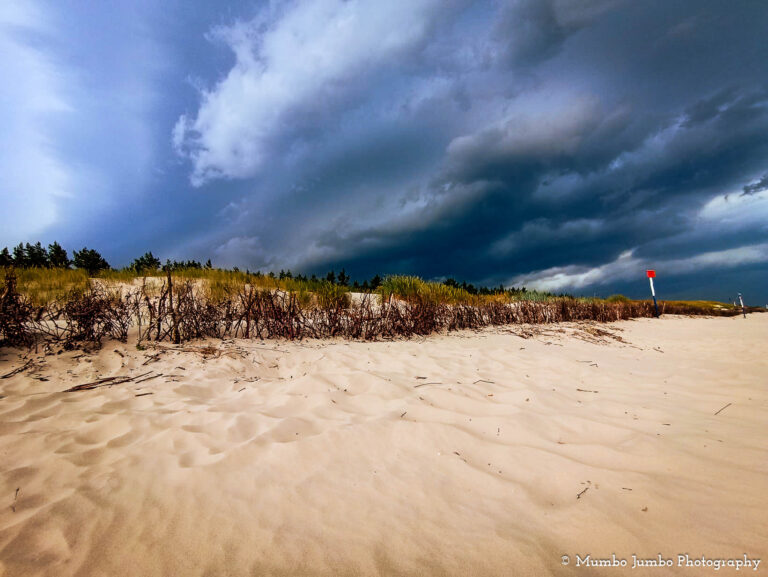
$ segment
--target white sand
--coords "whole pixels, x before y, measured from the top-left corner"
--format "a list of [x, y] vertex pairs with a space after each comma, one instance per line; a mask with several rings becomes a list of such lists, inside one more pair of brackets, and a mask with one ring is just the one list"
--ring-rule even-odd
[[[31, 355], [38, 367], [0, 382], [0, 576], [428, 575], [617, 575], [620, 569], [574, 567], [575, 556], [662, 556], [762, 557], [761, 575], [768, 570], [768, 313], [743, 319], [647, 319], [604, 325], [521, 327], [391, 343], [213, 341], [217, 354], [176, 350], [166, 343], [156, 361], [142, 365], [156, 350], [108, 342], [98, 354]], [[106, 376], [148, 373], [164, 377], [65, 394], [61, 390]], [[733, 569], [677, 569], [636, 569], [631, 575], [734, 574]], [[17, 351], [0, 351], [0, 375], [24, 364]], [[592, 334], [606, 329], [623, 340]], [[570, 566], [560, 565], [563, 553], [572, 557]], [[204, 342], [179, 347], [200, 350]], [[540, 331], [526, 339], [515, 333]]]

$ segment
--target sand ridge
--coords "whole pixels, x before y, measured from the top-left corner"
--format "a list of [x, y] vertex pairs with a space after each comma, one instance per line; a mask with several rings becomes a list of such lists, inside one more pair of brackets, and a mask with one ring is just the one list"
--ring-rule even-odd
[[[73, 351], [52, 355], [0, 350], [0, 376], [32, 362], [25, 370], [0, 381], [0, 575], [535, 575], [584, 573], [586, 569], [562, 565], [561, 555], [675, 556], [679, 553], [768, 557], [768, 426], [764, 423], [768, 402], [768, 314], [747, 317], [700, 319], [667, 317], [598, 325], [589, 323], [485, 330], [415, 340], [371, 343], [335, 341], [230, 341], [137, 347], [110, 342], [94, 354]], [[132, 381], [65, 394], [64, 389], [108, 377], [142, 375]], [[589, 575], [617, 574], [614, 568], [589, 568]], [[660, 574], [658, 569], [637, 569], [631, 574]], [[665, 574], [698, 574], [674, 567]]]

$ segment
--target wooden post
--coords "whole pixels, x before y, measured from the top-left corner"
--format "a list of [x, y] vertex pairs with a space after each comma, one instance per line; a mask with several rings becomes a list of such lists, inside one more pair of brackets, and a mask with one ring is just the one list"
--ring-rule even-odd
[[175, 345], [180, 343], [180, 336], [177, 323], [177, 317], [175, 309], [174, 311], [173, 298], [173, 288], [170, 267], [167, 272], [167, 276], [169, 293], [169, 305], [171, 314], [172, 324], [172, 341]]
[[742, 309], [743, 317], [746, 318], [745, 306], [744, 305], [742, 295], [743, 294], [739, 293], [738, 296], [740, 304]]

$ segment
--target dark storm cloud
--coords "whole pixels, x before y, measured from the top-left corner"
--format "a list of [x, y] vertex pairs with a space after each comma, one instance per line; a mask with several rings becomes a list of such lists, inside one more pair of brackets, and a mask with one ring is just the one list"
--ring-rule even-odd
[[[595, 268], [614, 262], [626, 250], [634, 253], [638, 271], [624, 270], [622, 274], [641, 274], [642, 261], [693, 258], [706, 251], [714, 256], [695, 261], [699, 267], [731, 265], [739, 251], [766, 240], [766, 226], [757, 222], [705, 220], [698, 215], [709, 200], [738, 190], [759, 191], [763, 185], [753, 177], [764, 172], [768, 140], [768, 99], [753, 75], [755, 58], [747, 58], [743, 79], [733, 72], [733, 63], [719, 56], [710, 62], [693, 54], [681, 62], [679, 43], [702, 46], [700, 35], [712, 32], [713, 5], [690, 5], [685, 20], [638, 18], [646, 27], [630, 36], [656, 39], [653, 47], [616, 45], [616, 31], [608, 33], [601, 50], [626, 54], [628, 69], [636, 71], [644, 81], [637, 96], [631, 78], [600, 77], [594, 92], [579, 84], [578, 90], [553, 78], [559, 54], [567, 54], [570, 61], [579, 60], [539, 5], [532, 15], [529, 4], [521, 4], [517, 26], [530, 25], [538, 33], [521, 39], [511, 71], [494, 70], [487, 87], [504, 78], [516, 81], [515, 68], [526, 67], [525, 75], [540, 74], [535, 83], [507, 98], [499, 110], [472, 91], [472, 106], [487, 105], [484, 126], [455, 135], [446, 146], [440, 167], [414, 185], [419, 191], [393, 194], [417, 199], [418, 209], [401, 217], [395, 207], [377, 222], [337, 219], [332, 229], [312, 235], [316, 253], [302, 262], [310, 267], [345, 266], [363, 274], [386, 269], [438, 276], [450, 274], [491, 282], [526, 278], [526, 272], [568, 266]], [[750, 6], [742, 5], [725, 19], [733, 28], [717, 27], [720, 37], [708, 37], [707, 53], [727, 46], [732, 54], [751, 54], [764, 48], [740, 26], [750, 19]], [[692, 86], [670, 84], [669, 50], [684, 69], [679, 72], [686, 77], [696, 67], [701, 78]], [[600, 76], [587, 53], [581, 59], [584, 75]], [[565, 276], [559, 286], [583, 288]], [[504, 20], [495, 26], [490, 42], [496, 42]], [[756, 209], [766, 214], [764, 199]], [[622, 7], [608, 14], [615, 20]], [[589, 24], [578, 33], [589, 36]], [[720, 85], [720, 73], [728, 85]], [[570, 78], [581, 71], [571, 69]], [[594, 47], [594, 37], [585, 43]]]
[[[764, 132], [767, 127], [764, 111], [754, 104], [762, 100], [753, 96], [722, 103], [723, 112], [693, 121], [683, 112], [667, 127], [634, 144], [627, 153], [607, 153], [615, 139], [606, 137], [622, 131], [625, 124], [599, 112], [571, 109], [549, 133], [545, 127], [530, 135], [518, 125], [509, 138], [499, 127], [483, 131], [471, 138], [461, 139], [448, 149], [448, 168], [424, 194], [428, 201], [416, 218], [395, 227], [396, 217], [376, 227], [342, 233], [337, 230], [319, 238], [322, 244], [340, 255], [336, 263], [366, 272], [372, 270], [366, 263], [396, 263], [401, 270], [437, 275], [452, 274], [472, 278], [478, 270], [487, 271], [482, 279], [493, 282], [511, 279], [508, 271], [546, 269], [566, 262], [596, 266], [635, 246], [638, 255], [653, 259], [661, 254], [671, 256], [658, 239], [667, 239], [676, 246], [675, 256], [692, 255], [704, 248], [721, 250], [749, 244], [765, 233], [758, 227], [742, 223], [735, 229], [702, 222], [696, 216], [704, 201], [719, 191], [738, 188], [746, 165], [752, 171], [765, 156]], [[552, 193], [548, 190], [569, 175], [576, 175], [562, 193]]]
[[748, 195], [752, 195], [756, 193], [768, 190], [768, 174], [762, 176], [758, 181], [747, 185], [743, 187], [743, 194]]

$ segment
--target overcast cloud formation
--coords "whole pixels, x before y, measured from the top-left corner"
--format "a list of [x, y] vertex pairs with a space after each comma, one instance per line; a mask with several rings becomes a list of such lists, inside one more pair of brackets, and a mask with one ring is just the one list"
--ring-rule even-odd
[[0, 67], [15, 80], [0, 87], [0, 118], [8, 128], [0, 136], [3, 211], [0, 244], [39, 239], [99, 247], [115, 266], [151, 248], [163, 258], [211, 258], [216, 265], [316, 273], [343, 267], [357, 279], [385, 273], [409, 273], [437, 279], [450, 276], [477, 283], [515, 285], [586, 294], [645, 296], [645, 268], [657, 269], [657, 285], [663, 296], [727, 299], [742, 291], [753, 304], [768, 302], [768, 42], [768, 8], [760, 1], [515, 0], [492, 2], [453, 0], [309, 0], [295, 1], [207, 3], [116, 3], [112, 4], [22, 2], [0, 11]]

